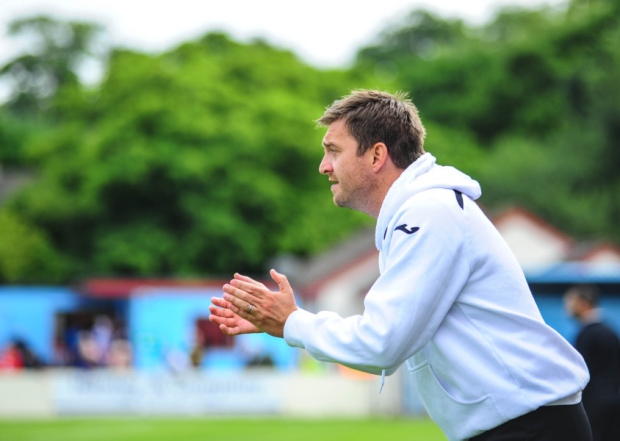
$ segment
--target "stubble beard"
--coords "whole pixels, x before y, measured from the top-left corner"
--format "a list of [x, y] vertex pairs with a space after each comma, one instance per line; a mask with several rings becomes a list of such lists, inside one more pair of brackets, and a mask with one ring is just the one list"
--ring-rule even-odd
[[346, 195], [334, 193], [333, 200], [335, 205], [341, 208], [346, 208], [361, 212], [370, 215], [367, 207], [368, 207], [371, 200], [372, 188], [371, 186], [364, 186], [353, 191]]

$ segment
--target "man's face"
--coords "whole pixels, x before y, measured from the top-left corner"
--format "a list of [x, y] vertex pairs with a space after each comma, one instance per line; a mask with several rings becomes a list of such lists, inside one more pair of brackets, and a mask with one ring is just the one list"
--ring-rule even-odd
[[563, 298], [564, 308], [568, 316], [575, 318], [577, 317], [576, 314], [576, 307], [577, 297], [570, 293], [566, 293]]
[[351, 136], [345, 123], [341, 120], [337, 120], [330, 125], [323, 139], [324, 155], [319, 167], [319, 172], [328, 176], [330, 181], [334, 183], [331, 188], [334, 202], [337, 206], [351, 208], [365, 213], [370, 200], [371, 193], [374, 187], [374, 182], [370, 167], [371, 161], [369, 157], [372, 153], [370, 149], [361, 156], [357, 154], [358, 142]]
[[574, 293], [570, 291], [564, 295], [564, 306], [567, 313], [570, 317], [579, 319], [583, 316], [586, 309], [586, 303], [579, 296]]

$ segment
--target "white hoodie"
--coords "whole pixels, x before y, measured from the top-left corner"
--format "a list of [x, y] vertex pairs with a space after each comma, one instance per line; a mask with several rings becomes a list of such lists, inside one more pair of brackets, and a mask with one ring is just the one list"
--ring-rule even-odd
[[285, 323], [284, 338], [290, 346], [304, 348], [317, 360], [339, 363], [362, 371], [379, 374], [386, 369], [389, 375], [405, 362], [429, 414], [450, 440], [465, 440], [544, 405], [554, 404], [569, 397], [567, 402], [577, 401], [589, 378], [583, 359], [570, 344], [544, 322], [535, 303], [520, 267], [498, 232], [474, 202], [481, 194], [478, 183], [454, 168], [436, 165], [434, 156], [426, 153], [405, 170], [390, 189], [382, 205], [376, 228], [376, 245], [380, 252], [380, 276], [366, 296], [364, 314], [343, 318], [332, 312], [311, 313], [304, 310], [295, 311]]

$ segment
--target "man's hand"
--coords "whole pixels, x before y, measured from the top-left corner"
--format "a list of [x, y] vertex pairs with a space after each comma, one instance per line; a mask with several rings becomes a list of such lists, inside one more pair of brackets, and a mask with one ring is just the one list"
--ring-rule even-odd
[[209, 321], [219, 326], [220, 329], [224, 334], [233, 336], [236, 335], [263, 332], [251, 323], [232, 312], [230, 303], [223, 299], [219, 298], [212, 298], [211, 300], [213, 304], [209, 308], [210, 312]]
[[[279, 287], [279, 292], [272, 292], [264, 285], [248, 277], [236, 274], [229, 284], [224, 285], [223, 289], [225, 293], [223, 301], [229, 303], [226, 307], [232, 314], [226, 318], [232, 320], [228, 323], [213, 321], [220, 324], [220, 329], [226, 333], [221, 324], [225, 324], [225, 330], [231, 330], [237, 334], [246, 332], [237, 332], [233, 330], [245, 331], [250, 328], [246, 324], [251, 324], [257, 332], [263, 331], [273, 336], [282, 337], [285, 323], [289, 316], [298, 309], [294, 297], [293, 291], [286, 277], [272, 269], [269, 274]], [[223, 318], [221, 314], [217, 314], [217, 319]]]

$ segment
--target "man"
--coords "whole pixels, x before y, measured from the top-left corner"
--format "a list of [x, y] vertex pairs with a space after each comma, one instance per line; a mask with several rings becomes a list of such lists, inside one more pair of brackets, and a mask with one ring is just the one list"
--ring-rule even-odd
[[601, 321], [598, 306], [598, 291], [595, 286], [585, 285], [577, 285], [569, 289], [564, 296], [565, 307], [569, 315], [577, 319], [582, 326], [576, 337], [575, 347], [583, 356], [592, 378], [583, 392], [583, 403], [591, 425], [594, 441], [620, 441], [620, 342], [615, 332]]
[[579, 397], [589, 378], [583, 359], [573, 347], [543, 322], [518, 263], [494, 227], [474, 202], [481, 194], [478, 183], [454, 168], [438, 166], [433, 156], [423, 150], [424, 129], [414, 105], [404, 95], [370, 91], [356, 91], [331, 105], [318, 122], [328, 128], [323, 140], [324, 155], [318, 170], [330, 179], [335, 205], [356, 209], [377, 218], [375, 240], [380, 253], [380, 276], [365, 297], [363, 314], [345, 318], [331, 312], [310, 313], [297, 307], [287, 277], [272, 270], [270, 275], [279, 286], [279, 292], [271, 292], [263, 285], [239, 273], [225, 286], [223, 299], [214, 298], [210, 318], [227, 335], [261, 331], [285, 339], [290, 346], [304, 348], [317, 360], [339, 363], [364, 372], [390, 375], [404, 362], [430, 415], [451, 440], [591, 440], [590, 429]]

